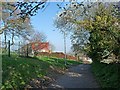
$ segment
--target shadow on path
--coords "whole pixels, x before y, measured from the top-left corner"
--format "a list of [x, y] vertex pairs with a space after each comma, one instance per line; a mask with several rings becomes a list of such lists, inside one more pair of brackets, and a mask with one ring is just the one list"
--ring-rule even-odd
[[96, 81], [91, 71], [91, 65], [85, 64], [80, 64], [82, 65], [75, 66], [71, 68], [68, 69], [68, 72], [65, 73], [65, 75], [61, 76], [53, 83], [52, 82], [48, 88], [56, 88], [54, 89], [61, 88], [99, 88], [99, 86]]

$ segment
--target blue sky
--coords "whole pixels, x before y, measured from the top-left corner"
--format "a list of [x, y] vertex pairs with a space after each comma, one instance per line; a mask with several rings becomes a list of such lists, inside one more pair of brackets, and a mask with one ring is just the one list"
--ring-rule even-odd
[[[64, 52], [64, 47], [63, 38], [63, 34], [59, 32], [61, 31], [57, 30], [53, 24], [54, 21], [53, 21], [56, 15], [60, 10], [56, 4], [61, 4], [58, 2], [50, 2], [46, 9], [44, 10], [39, 10], [36, 16], [34, 16], [31, 18], [31, 22], [34, 27], [35, 30], [43, 33], [47, 36], [47, 41], [48, 41], [54, 45], [55, 46], [55, 50], [53, 51]], [[68, 35], [66, 40], [67, 44], [66, 42], [67, 48], [67, 52], [69, 52], [71, 47], [70, 35]]]

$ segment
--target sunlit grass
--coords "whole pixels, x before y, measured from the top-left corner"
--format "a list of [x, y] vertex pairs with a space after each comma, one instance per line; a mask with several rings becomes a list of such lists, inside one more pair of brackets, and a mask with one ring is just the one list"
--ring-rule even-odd
[[62, 69], [66, 69], [67, 67], [67, 66], [71, 65], [76, 65], [81, 63], [79, 62], [68, 60], [67, 61], [67, 65], [66, 67], [64, 64], [64, 59], [60, 59], [47, 57], [35, 57], [33, 58], [19, 57], [15, 55], [13, 55], [10, 57], [3, 55], [2, 60], [2, 64], [3, 74], [2, 72], [3, 77], [3, 79], [2, 77], [3, 83], [2, 88], [22, 88], [26, 86], [32, 79], [37, 78], [41, 78], [48, 74], [49, 73], [49, 69], [51, 65], [52, 66], [56, 69], [60, 68]]

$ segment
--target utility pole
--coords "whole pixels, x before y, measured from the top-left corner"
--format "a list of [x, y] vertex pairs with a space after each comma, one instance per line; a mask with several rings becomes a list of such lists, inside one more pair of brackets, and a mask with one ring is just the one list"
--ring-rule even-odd
[[[65, 67], [67, 64], [67, 60], [66, 62], [67, 57], [66, 52], [66, 32], [63, 30], [61, 30], [64, 35], [64, 61]], [[55, 31], [54, 29], [53, 31]]]
[[64, 59], [65, 67], [67, 64], [66, 58], [67, 60], [66, 51], [66, 35], [65, 31], [63, 31], [64, 35], [64, 55], [65, 53]]

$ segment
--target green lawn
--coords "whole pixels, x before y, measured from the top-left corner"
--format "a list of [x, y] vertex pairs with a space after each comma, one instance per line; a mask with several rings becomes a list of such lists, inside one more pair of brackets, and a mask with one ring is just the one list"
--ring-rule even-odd
[[19, 57], [14, 55], [10, 57], [3, 55], [2, 60], [2, 67], [3, 71], [2, 82], [3, 82], [2, 89], [7, 88], [23, 88], [33, 79], [37, 78], [41, 78], [48, 74], [49, 72], [50, 66], [54, 67], [56, 69], [65, 69], [71, 65], [76, 65], [81, 63], [79, 62], [68, 60], [67, 59], [67, 64], [69, 65], [65, 66], [64, 63], [64, 59], [51, 58], [45, 57], [37, 57], [33, 58]]
[[92, 70], [95, 75], [97, 80], [101, 87], [102, 88], [120, 88], [120, 81], [119, 83], [120, 79], [119, 80], [120, 77], [120, 70], [119, 72], [120, 68], [120, 64], [114, 64], [116, 63], [112, 64], [108, 64], [96, 62], [95, 61], [92, 65]]

